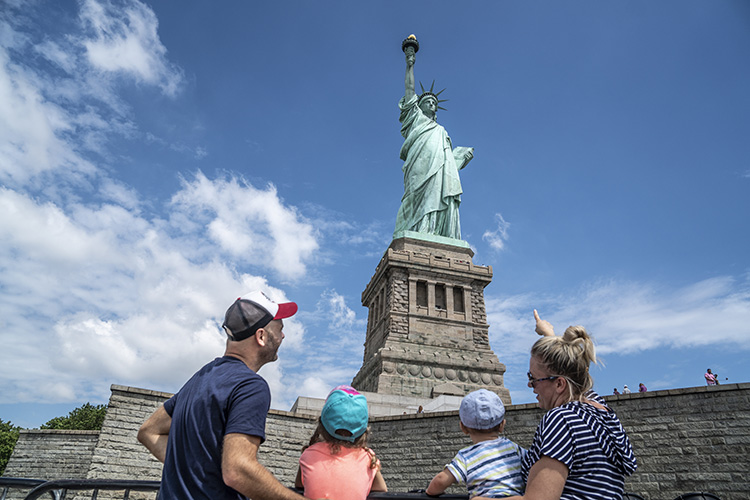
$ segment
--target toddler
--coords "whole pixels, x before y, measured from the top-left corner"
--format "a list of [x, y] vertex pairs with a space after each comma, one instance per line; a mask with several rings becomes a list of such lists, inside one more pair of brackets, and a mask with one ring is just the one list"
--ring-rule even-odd
[[366, 439], [368, 432], [368, 411], [366, 398], [350, 386], [338, 386], [330, 392], [323, 407], [317, 428], [299, 460], [299, 468], [295, 484], [297, 488], [304, 489], [304, 495], [309, 498], [326, 498], [332, 500], [365, 500], [370, 491], [387, 491], [387, 487], [380, 471], [380, 463], [371, 449], [367, 447]]
[[470, 437], [474, 444], [459, 451], [452, 461], [432, 479], [426, 491], [428, 495], [440, 495], [454, 482], [466, 484], [470, 497], [499, 498], [524, 494], [524, 483], [521, 476], [521, 460], [527, 451], [505, 437], [500, 436], [505, 426], [505, 408], [498, 395], [485, 389], [480, 389], [465, 396], [461, 403], [459, 413], [461, 430]]

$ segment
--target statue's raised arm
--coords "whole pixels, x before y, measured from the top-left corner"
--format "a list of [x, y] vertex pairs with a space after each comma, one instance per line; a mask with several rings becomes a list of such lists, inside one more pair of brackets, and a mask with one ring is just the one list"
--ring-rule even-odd
[[404, 173], [404, 194], [397, 218], [394, 238], [405, 236], [408, 232], [429, 234], [461, 240], [459, 214], [458, 209], [460, 204], [462, 191], [458, 170], [466, 166], [473, 157], [473, 148], [459, 147], [454, 149], [449, 136], [443, 127], [435, 121], [440, 102], [439, 95], [442, 91], [434, 93], [434, 80], [430, 89], [417, 96], [415, 89], [414, 66], [416, 53], [419, 49], [419, 44], [413, 34], [401, 43], [406, 59], [405, 93], [399, 103], [400, 112], [401, 132], [405, 140], [399, 155], [404, 162], [402, 169]]
[[406, 64], [405, 87], [405, 99], [408, 100], [412, 98], [415, 94], [414, 65], [416, 56], [415, 55], [418, 48], [418, 43], [414, 35], [411, 35], [401, 44], [405, 54]]

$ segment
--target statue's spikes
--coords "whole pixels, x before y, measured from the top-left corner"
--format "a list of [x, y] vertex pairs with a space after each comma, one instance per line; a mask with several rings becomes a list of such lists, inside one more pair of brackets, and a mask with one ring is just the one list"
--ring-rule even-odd
[[439, 106], [440, 103], [448, 101], [448, 99], [439, 99], [439, 95], [447, 89], [445, 88], [436, 93], [434, 91], [435, 80], [434, 79], [430, 86], [430, 90], [425, 90], [425, 89], [421, 81], [419, 81], [422, 92], [420, 95], [418, 100], [419, 102], [427, 96], [430, 96], [436, 100], [438, 104], [438, 109], [446, 110], [444, 108]]

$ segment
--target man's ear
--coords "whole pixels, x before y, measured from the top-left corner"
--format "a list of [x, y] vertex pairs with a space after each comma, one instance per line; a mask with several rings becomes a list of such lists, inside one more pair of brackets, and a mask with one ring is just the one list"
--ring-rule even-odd
[[257, 328], [255, 335], [253, 336], [256, 342], [262, 347], [266, 345], [267, 335], [267, 331], [263, 328], [259, 328], [258, 330]]
[[505, 418], [499, 425], [498, 431], [499, 433], [503, 433], [504, 431], [504, 429], [506, 422]]

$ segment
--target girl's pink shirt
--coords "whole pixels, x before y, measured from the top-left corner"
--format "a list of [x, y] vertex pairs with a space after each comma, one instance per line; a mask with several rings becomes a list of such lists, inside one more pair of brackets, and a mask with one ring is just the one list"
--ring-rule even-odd
[[303, 452], [299, 460], [305, 496], [309, 498], [327, 498], [331, 500], [365, 500], [368, 495], [376, 473], [380, 467], [371, 468], [371, 456], [367, 451], [361, 448], [347, 448], [342, 446], [337, 454], [332, 455], [328, 443], [320, 442], [312, 445]]

